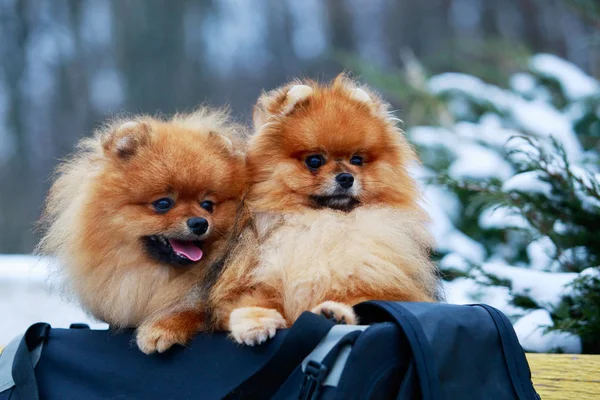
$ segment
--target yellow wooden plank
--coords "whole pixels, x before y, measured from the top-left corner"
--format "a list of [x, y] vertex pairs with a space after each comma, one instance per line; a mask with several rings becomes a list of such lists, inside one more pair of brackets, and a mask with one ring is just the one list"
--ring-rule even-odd
[[577, 400], [600, 399], [600, 356], [594, 355], [552, 354], [527, 354], [532, 374], [532, 380], [537, 391], [543, 400]]

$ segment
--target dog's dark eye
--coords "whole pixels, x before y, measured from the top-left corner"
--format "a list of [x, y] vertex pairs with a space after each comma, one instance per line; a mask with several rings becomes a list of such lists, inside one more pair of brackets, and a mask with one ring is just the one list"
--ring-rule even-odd
[[314, 154], [316, 155], [309, 155], [305, 160], [305, 164], [311, 169], [316, 169], [320, 168], [324, 163], [325, 165], [325, 160], [323, 156], [318, 154]]
[[214, 203], [211, 201], [205, 200], [200, 204], [202, 208], [211, 213], [214, 211]]
[[350, 158], [350, 162], [352, 165], [361, 166], [363, 165], [363, 157], [354, 155]]
[[162, 198], [153, 202], [152, 204], [156, 211], [160, 213], [164, 213], [171, 209], [174, 205], [174, 201], [172, 199], [168, 198]]

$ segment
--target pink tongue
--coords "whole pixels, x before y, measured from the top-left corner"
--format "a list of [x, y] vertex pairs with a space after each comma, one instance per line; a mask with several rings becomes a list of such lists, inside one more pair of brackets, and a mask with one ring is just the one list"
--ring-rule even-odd
[[169, 239], [169, 242], [175, 252], [179, 254], [184, 256], [190, 260], [194, 261], [198, 261], [202, 258], [203, 254], [202, 250], [196, 246], [190, 241], [184, 241], [173, 239]]

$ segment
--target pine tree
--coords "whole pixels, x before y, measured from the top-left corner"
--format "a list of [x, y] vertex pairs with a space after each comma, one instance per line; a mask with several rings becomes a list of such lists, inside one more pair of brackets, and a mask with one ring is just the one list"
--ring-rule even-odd
[[600, 84], [575, 66], [553, 55], [540, 54], [531, 57], [524, 72], [512, 74], [508, 88], [502, 88], [467, 74], [448, 73], [427, 77], [423, 67], [412, 57], [408, 57], [404, 74], [399, 76], [368, 73], [373, 82], [382, 86], [394, 98], [411, 101], [406, 104], [408, 119], [407, 134], [419, 151], [424, 166], [415, 168], [415, 174], [423, 183], [426, 200], [425, 206], [434, 221], [432, 228], [438, 244], [436, 255], [444, 275], [449, 302], [486, 302], [498, 307], [512, 319], [523, 346], [530, 351], [600, 352], [600, 182]]

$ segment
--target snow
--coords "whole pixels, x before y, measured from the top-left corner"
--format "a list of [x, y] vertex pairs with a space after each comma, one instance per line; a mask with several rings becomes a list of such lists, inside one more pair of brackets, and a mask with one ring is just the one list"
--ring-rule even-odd
[[428, 83], [428, 88], [431, 93], [436, 94], [440, 94], [454, 92], [462, 93], [478, 104], [485, 105], [498, 109], [502, 109], [509, 106], [513, 96], [512, 94], [495, 86], [487, 84], [480, 79], [476, 77], [460, 73], [443, 73], [438, 75], [431, 77]]
[[563, 111], [566, 116], [573, 122], [575, 122], [583, 118], [588, 111], [586, 106], [584, 102], [575, 102], [567, 105]]
[[536, 82], [535, 78], [531, 74], [525, 73], [517, 73], [512, 75], [510, 79], [510, 87], [515, 91], [524, 95], [531, 94], [536, 87]]
[[527, 163], [530, 158], [536, 158], [540, 153], [540, 148], [539, 148], [527, 140], [523, 137], [515, 137], [508, 141], [505, 146], [505, 150], [508, 155], [508, 158], [517, 164], [522, 163]]
[[462, 206], [455, 192], [433, 185], [427, 185], [424, 191], [426, 198], [435, 203], [435, 205], [441, 209], [452, 221], [458, 221], [462, 215]]
[[459, 154], [459, 156], [451, 165], [448, 171], [449, 176], [457, 180], [468, 179], [485, 179], [493, 177], [503, 180], [511, 176], [514, 172], [510, 164], [501, 157], [496, 151], [473, 143], [465, 143], [456, 149]]
[[580, 272], [579, 276], [582, 277], [595, 277], [599, 279], [600, 279], [600, 266], [594, 266], [596, 267], [591, 267], [587, 268], [581, 272]]
[[539, 352], [561, 351], [565, 353], [581, 353], [582, 347], [580, 338], [574, 335], [564, 332], [555, 331], [545, 332], [546, 328], [552, 325], [552, 320], [549, 312], [543, 309], [539, 309], [531, 312], [517, 321], [514, 325], [515, 330], [520, 343], [526, 351]]
[[536, 193], [545, 195], [547, 197], [551, 197], [551, 191], [552, 187], [550, 183], [540, 179], [542, 175], [539, 171], [528, 171], [513, 176], [503, 183], [502, 189], [504, 192], [513, 191], [517, 191], [527, 193]]
[[584, 262], [589, 258], [589, 254], [587, 248], [583, 246], [580, 246], [567, 249], [560, 254], [558, 261], [562, 264], [576, 264]]
[[441, 269], [446, 270], [450, 270], [450, 269], [458, 271], [465, 273], [469, 272], [473, 265], [467, 261], [463, 256], [456, 252], [452, 252], [447, 254], [440, 260], [439, 265]]
[[565, 287], [578, 277], [578, 273], [554, 273], [515, 267], [500, 263], [485, 263], [480, 267], [484, 272], [503, 280], [511, 282], [512, 293], [516, 295], [528, 296], [540, 306], [551, 309], [558, 306], [563, 296], [570, 292], [570, 288]]
[[503, 206], [494, 206], [484, 209], [480, 214], [478, 223], [481, 228], [486, 229], [503, 229], [507, 228], [530, 229], [530, 225], [526, 219], [521, 215], [519, 209], [513, 207]]
[[457, 278], [451, 281], [443, 281], [443, 290], [446, 302], [450, 304], [471, 304], [477, 302], [474, 298], [477, 293], [481, 291], [481, 286], [471, 279], [467, 278]]
[[[425, 182], [436, 174], [429, 169], [419, 166], [413, 166], [410, 169], [411, 176], [418, 180], [420, 184], [423, 197], [420, 204], [430, 217], [431, 223], [429, 228], [435, 240], [437, 249], [442, 252], [456, 252], [460, 254], [468, 261], [474, 263], [479, 263], [483, 261], [485, 256], [485, 249], [481, 244], [473, 240], [456, 228], [452, 221], [451, 216], [458, 219], [460, 214], [460, 205], [455, 194], [449, 191]], [[425, 135], [431, 132], [424, 130]]]
[[53, 265], [51, 260], [28, 255], [0, 255], [0, 314], [2, 318], [2, 329], [0, 329], [0, 346], [5, 345], [14, 337], [22, 333], [32, 324], [38, 322], [48, 322], [54, 327], [67, 328], [72, 322], [79, 322], [88, 323], [92, 328], [105, 329], [108, 325], [96, 321], [87, 315], [78, 305], [65, 301], [50, 287], [53, 281], [50, 277], [49, 271]]
[[546, 236], [544, 236], [528, 244], [526, 251], [530, 262], [530, 267], [535, 270], [549, 270], [553, 264], [553, 257], [556, 253], [556, 247], [550, 238]]
[[464, 258], [473, 263], [481, 262], [484, 258], [486, 253], [485, 248], [480, 244], [458, 230], [449, 231], [443, 240], [438, 240], [438, 249], [442, 251], [455, 251], [466, 257]]
[[431, 194], [435, 191], [426, 188], [424, 192], [424, 199], [420, 204], [429, 215], [432, 222], [430, 228], [435, 240], [437, 249], [443, 252], [457, 252], [471, 262], [475, 263], [479, 263], [483, 261], [485, 256], [485, 250], [483, 246], [458, 230], [444, 211], [440, 205], [436, 202], [439, 198]]
[[555, 137], [564, 147], [566, 152], [570, 159], [575, 160], [579, 159], [583, 150], [572, 127], [570, 119], [561, 113], [546, 102], [529, 102], [519, 98], [515, 97], [514, 101], [509, 108], [513, 119], [526, 132], [542, 138]]
[[453, 98], [448, 101], [447, 106], [449, 111], [455, 118], [460, 119], [472, 119], [473, 115], [471, 108], [471, 106], [468, 101], [464, 98]]
[[577, 165], [572, 165], [570, 168], [570, 172], [576, 177], [581, 180], [581, 183], [577, 185], [576, 192], [577, 197], [582, 201], [582, 207], [589, 212], [597, 212], [600, 207], [600, 199], [591, 195], [588, 193], [590, 189], [596, 188], [600, 189], [600, 173], [591, 174], [583, 168]]
[[582, 180], [583, 184], [588, 187], [592, 187], [596, 185], [600, 186], [600, 174], [596, 173], [597, 174], [592, 174], [588, 173], [585, 169], [577, 165], [571, 165], [570, 168], [570, 172], [575, 176]]
[[454, 148], [455, 146], [452, 141], [453, 137], [453, 132], [445, 128], [424, 126], [413, 126], [407, 133], [411, 140], [414, 144], [428, 147], [435, 146], [441, 146]]
[[560, 220], [556, 220], [554, 223], [553, 228], [554, 231], [559, 234], [566, 234], [571, 230], [571, 226]]
[[554, 137], [563, 145], [567, 154], [571, 159], [576, 160], [581, 156], [582, 148], [572, 127], [570, 119], [544, 101], [529, 101], [515, 94], [484, 82], [478, 78], [469, 75], [458, 73], [444, 73], [430, 78], [428, 85], [429, 90], [434, 94], [455, 93], [461, 93], [477, 104], [488, 107], [508, 116], [526, 133], [543, 138]]
[[457, 278], [449, 282], [444, 282], [443, 288], [446, 298], [447, 303], [454, 304], [468, 304], [481, 303], [490, 305], [500, 310], [508, 316], [519, 316], [523, 314], [523, 310], [511, 304], [510, 302], [512, 298], [509, 288], [501, 286], [491, 286], [482, 284], [468, 278]]
[[436, 146], [441, 147], [452, 153], [454, 157], [448, 171], [449, 175], [455, 179], [482, 179], [493, 177], [500, 179], [505, 179], [511, 176], [514, 172], [510, 164], [501, 156], [499, 152], [489, 147], [475, 143], [473, 139], [477, 137], [497, 147], [501, 148], [508, 139], [519, 132], [500, 129], [492, 117], [487, 117], [484, 126], [468, 123], [457, 123], [455, 132], [444, 128], [416, 126], [409, 130], [409, 136], [414, 143], [421, 146], [432, 147]]
[[481, 116], [478, 123], [466, 122], [463, 121], [456, 123], [454, 127], [457, 135], [463, 138], [467, 138], [472, 141], [476, 141], [499, 150], [502, 150], [508, 141], [513, 137], [522, 135], [521, 132], [511, 129], [502, 128], [502, 122], [496, 114], [486, 113]]
[[532, 71], [542, 76], [556, 80], [561, 86], [567, 98], [571, 100], [577, 100], [584, 97], [596, 95], [600, 92], [600, 86], [594, 78], [586, 74], [573, 64], [554, 55], [550, 54], [537, 54], [530, 58], [529, 66]]
[[22, 281], [34, 284], [44, 283], [49, 277], [49, 271], [52, 266], [52, 262], [50, 259], [28, 255], [0, 255], [0, 278], [4, 282]]
[[542, 86], [538, 86], [533, 92], [531, 98], [532, 101], [539, 102], [552, 103], [553, 100], [553, 96], [551, 91], [547, 88]]

